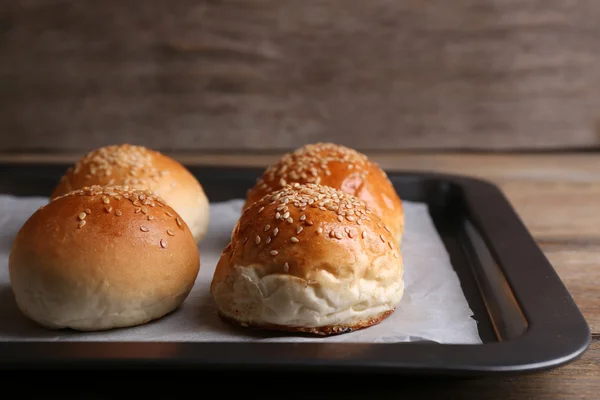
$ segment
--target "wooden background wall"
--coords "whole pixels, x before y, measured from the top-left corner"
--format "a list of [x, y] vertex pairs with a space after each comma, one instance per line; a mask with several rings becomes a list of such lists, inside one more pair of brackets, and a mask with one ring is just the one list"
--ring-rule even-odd
[[249, 150], [284, 149], [319, 140], [332, 140], [365, 150], [392, 149], [527, 149], [594, 148], [600, 144], [600, 0], [214, 0], [3, 0], [0, 4], [0, 151], [77, 151], [115, 142], [139, 143], [170, 151], [238, 149]]

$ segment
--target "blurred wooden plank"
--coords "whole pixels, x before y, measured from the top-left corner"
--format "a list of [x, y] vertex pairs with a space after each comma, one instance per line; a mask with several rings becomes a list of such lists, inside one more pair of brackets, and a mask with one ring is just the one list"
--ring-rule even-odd
[[[585, 244], [570, 242], [558, 244], [541, 241], [540, 246], [543, 251], [567, 288], [587, 321], [593, 333], [600, 335], [600, 290], [598, 286], [600, 279], [600, 241]], [[598, 361], [600, 369], [600, 357]]]
[[0, 150], [85, 150], [109, 143], [126, 141], [166, 150], [262, 149], [287, 149], [318, 140], [337, 141], [363, 150], [386, 149], [529, 149], [597, 147], [600, 141], [600, 28], [600, 2], [593, 0], [435, 0], [419, 1], [265, 0], [181, 1], [155, 0], [107, 1], [4, 0], [0, 10]]

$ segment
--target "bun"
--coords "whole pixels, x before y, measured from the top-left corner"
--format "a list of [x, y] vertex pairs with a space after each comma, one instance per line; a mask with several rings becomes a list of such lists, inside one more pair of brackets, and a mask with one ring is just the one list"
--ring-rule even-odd
[[124, 144], [102, 147], [88, 153], [66, 172], [50, 197], [52, 198], [65, 194], [73, 190], [94, 185], [116, 185], [145, 190], [151, 190], [162, 197], [187, 223], [196, 241], [200, 242], [206, 233], [209, 221], [209, 202], [201, 184], [195, 178], [185, 167], [175, 160], [160, 153], [141, 146]]
[[244, 210], [233, 230], [231, 241], [225, 249], [216, 267], [210, 289], [220, 315], [243, 326], [324, 335], [338, 334], [368, 327], [378, 323], [392, 313], [402, 297], [404, 290], [402, 256], [394, 237], [385, 224], [358, 198], [326, 186], [294, 183], [265, 196]]
[[187, 225], [174, 210], [149, 191], [131, 190], [126, 187], [105, 187], [93, 186], [58, 197], [35, 212], [24, 224], [14, 240], [9, 259], [9, 276], [17, 305], [24, 314], [41, 325], [51, 329], [70, 328], [83, 331], [104, 330], [141, 324], [159, 318], [176, 309], [183, 303], [193, 286], [200, 268], [200, 260], [197, 246]]
[[387, 225], [392, 231], [398, 243], [401, 243], [404, 226], [404, 214], [401, 200], [386, 174], [377, 164], [369, 160], [367, 156], [347, 147], [330, 143], [317, 143], [303, 146], [293, 152], [285, 154], [279, 161], [266, 169], [263, 175], [247, 193], [245, 207], [249, 206], [268, 193], [280, 189], [289, 183], [311, 183], [329, 186], [355, 196], [364, 201]]

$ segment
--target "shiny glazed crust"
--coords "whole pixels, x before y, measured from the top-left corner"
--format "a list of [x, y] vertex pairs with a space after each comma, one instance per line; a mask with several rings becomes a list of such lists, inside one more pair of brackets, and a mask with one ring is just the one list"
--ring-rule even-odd
[[285, 154], [279, 161], [266, 169], [262, 176], [257, 182], [247, 193], [245, 208], [272, 191], [277, 190], [290, 183], [311, 183], [329, 186], [360, 198], [383, 220], [392, 231], [398, 242], [401, 243], [404, 226], [404, 215], [401, 200], [385, 172], [375, 163], [369, 160], [365, 155], [344, 146], [330, 143], [317, 143], [304, 146], [290, 153]]
[[393, 311], [402, 297], [404, 288], [402, 259], [399, 247], [387, 226], [360, 199], [329, 187], [312, 184], [301, 185], [296, 183], [265, 196], [244, 210], [233, 231], [231, 241], [224, 251], [217, 265], [210, 288], [220, 314], [225, 318], [234, 320], [241, 325], [325, 335], [361, 329], [379, 322]]
[[163, 198], [165, 202], [175, 209], [187, 223], [196, 241], [200, 241], [206, 233], [209, 221], [209, 202], [201, 184], [196, 179], [185, 167], [175, 160], [158, 152], [144, 147], [127, 144], [102, 147], [87, 153], [64, 174], [50, 197], [53, 198], [67, 193], [73, 190], [94, 185], [121, 185], [136, 189], [151, 190]]
[[198, 248], [188, 227], [181, 217], [161, 199], [148, 191], [131, 190], [127, 188], [94, 186], [60, 196], [38, 210], [27, 220], [16, 236], [9, 258], [9, 273], [12, 289], [18, 306], [24, 314], [41, 325], [53, 329], [68, 328], [85, 331], [103, 330], [138, 325], [163, 316], [179, 307], [192, 289], [200, 267]]

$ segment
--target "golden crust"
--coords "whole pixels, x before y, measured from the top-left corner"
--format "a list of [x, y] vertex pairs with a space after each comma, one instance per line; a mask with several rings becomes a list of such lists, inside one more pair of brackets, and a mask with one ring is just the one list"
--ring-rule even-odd
[[[247, 321], [244, 310], [239, 310], [234, 301], [227, 300], [240, 284], [231, 281], [239, 278], [239, 267], [249, 268], [256, 279], [264, 281], [270, 277], [281, 282], [281, 278], [285, 276], [286, 281], [279, 284], [287, 290], [295, 291], [310, 287], [320, 293], [338, 293], [342, 291], [350, 291], [349, 297], [354, 296], [362, 284], [380, 287], [382, 293], [392, 286], [399, 290], [388, 295], [395, 299], [401, 297], [403, 268], [400, 250], [390, 229], [358, 198], [326, 186], [294, 183], [263, 197], [244, 210], [233, 230], [231, 241], [225, 249], [216, 267], [210, 289], [222, 314], [239, 322], [275, 328], [280, 324]], [[355, 320], [350, 324], [338, 323], [313, 326], [293, 326], [290, 330], [328, 334], [341, 330], [346, 331], [372, 325], [382, 320], [375, 315]], [[396, 307], [394, 303], [391, 307], [385, 294], [381, 299], [373, 300], [377, 307], [383, 307], [378, 315]]]
[[377, 164], [369, 160], [365, 155], [347, 147], [330, 143], [316, 143], [303, 146], [292, 152], [286, 154], [276, 163], [268, 167], [254, 186], [248, 190], [244, 208], [248, 207], [265, 195], [279, 189], [290, 183], [311, 183], [329, 186], [360, 198], [386, 223], [400, 244], [404, 228], [404, 216], [402, 202], [386, 174]]
[[[25, 223], [16, 236], [9, 258], [9, 270], [12, 287], [19, 306], [24, 313], [41, 324], [51, 328], [69, 327], [82, 330], [99, 330], [139, 324], [162, 316], [176, 308], [183, 302], [192, 288], [200, 268], [199, 251], [188, 226], [178, 213], [150, 191], [132, 190], [126, 187], [92, 186], [57, 197], [34, 213]], [[132, 315], [117, 321], [110, 316], [128, 312]], [[63, 319], [76, 318], [79, 311], [80, 322], [64, 322]], [[112, 308], [111, 315], [102, 314]]]
[[65, 194], [73, 190], [94, 185], [104, 186], [109, 185], [127, 186], [133, 189], [150, 190], [161, 196], [165, 202], [175, 209], [187, 223], [198, 243], [206, 233], [209, 217], [209, 203], [202, 186], [192, 174], [181, 164], [175, 160], [156, 151], [144, 147], [126, 144], [101, 147], [86, 154], [67, 170], [52, 193], [51, 198]]

